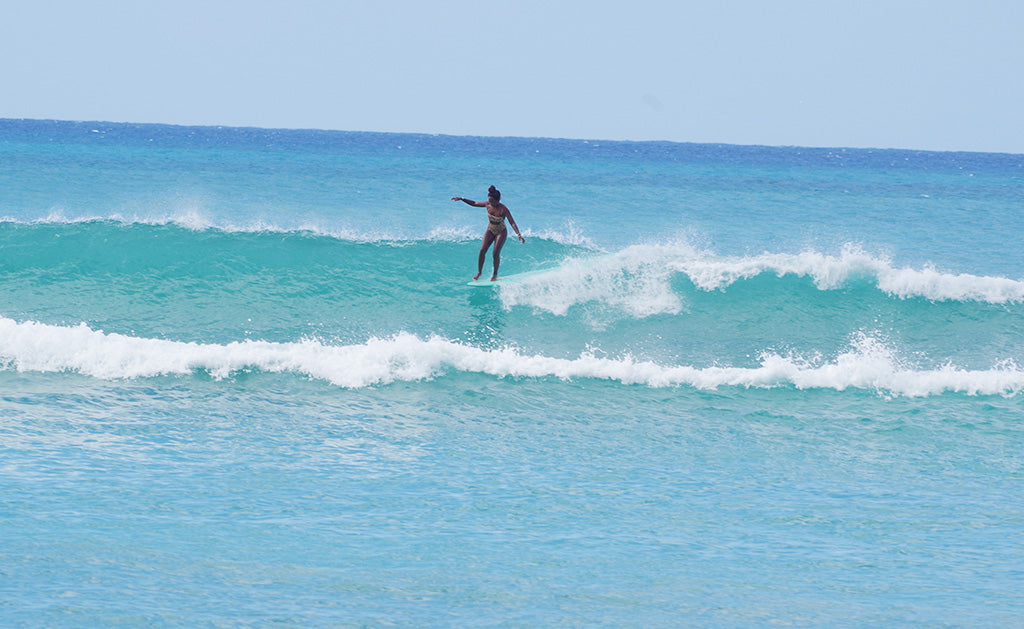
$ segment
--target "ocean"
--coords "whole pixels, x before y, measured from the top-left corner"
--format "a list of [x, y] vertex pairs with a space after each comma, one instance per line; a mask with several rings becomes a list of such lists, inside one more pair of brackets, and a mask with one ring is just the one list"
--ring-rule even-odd
[[[1024, 155], [449, 136], [0, 119], [0, 625], [7, 627], [341, 627], [1022, 626], [1024, 607]], [[451, 197], [485, 200], [488, 185], [496, 185], [527, 240], [504, 246], [500, 275], [531, 272], [522, 282], [470, 287], [487, 216]]]

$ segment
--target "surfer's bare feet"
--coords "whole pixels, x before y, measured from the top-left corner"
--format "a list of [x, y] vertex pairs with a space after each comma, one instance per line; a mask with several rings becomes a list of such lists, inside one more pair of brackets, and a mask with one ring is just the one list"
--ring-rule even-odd
[[491, 277], [490, 281], [494, 282], [495, 281], [498, 279], [496, 275]]
[[473, 281], [475, 281], [479, 279], [480, 275], [480, 272], [473, 277]]

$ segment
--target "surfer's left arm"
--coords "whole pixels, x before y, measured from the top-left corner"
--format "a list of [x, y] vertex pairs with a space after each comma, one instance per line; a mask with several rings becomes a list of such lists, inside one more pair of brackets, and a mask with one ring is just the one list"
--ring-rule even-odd
[[507, 218], [510, 224], [513, 228], [515, 232], [521, 243], [525, 243], [525, 239], [521, 234], [519, 229], [516, 223], [507, 207], [506, 206], [505, 213]]

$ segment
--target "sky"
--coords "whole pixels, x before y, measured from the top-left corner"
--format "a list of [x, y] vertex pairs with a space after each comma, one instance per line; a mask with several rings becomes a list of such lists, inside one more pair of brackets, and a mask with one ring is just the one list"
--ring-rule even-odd
[[850, 1], [448, 0], [281, 0], [116, 0], [22, 0], [5, 3], [0, 29], [0, 118], [49, 119], [616, 140], [651, 140], [795, 146], [896, 148], [1024, 153], [1024, 3], [1017, 0]]

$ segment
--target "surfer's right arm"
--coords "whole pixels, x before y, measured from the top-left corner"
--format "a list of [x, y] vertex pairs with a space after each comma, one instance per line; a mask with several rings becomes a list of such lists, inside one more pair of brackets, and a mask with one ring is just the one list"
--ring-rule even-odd
[[461, 201], [469, 205], [476, 207], [486, 207], [486, 203], [481, 202], [477, 202], [472, 200], [461, 197], [452, 197], [451, 200], [454, 201]]

